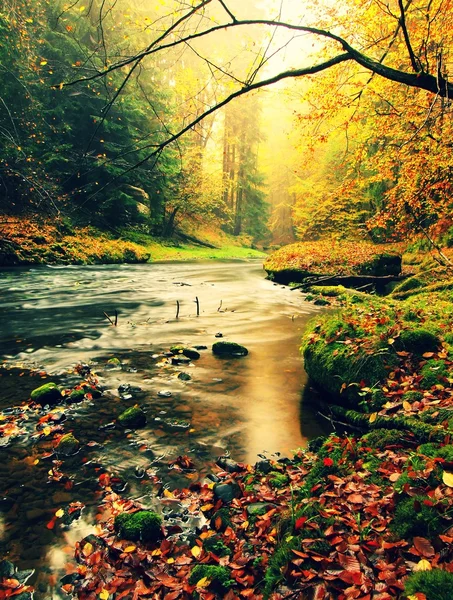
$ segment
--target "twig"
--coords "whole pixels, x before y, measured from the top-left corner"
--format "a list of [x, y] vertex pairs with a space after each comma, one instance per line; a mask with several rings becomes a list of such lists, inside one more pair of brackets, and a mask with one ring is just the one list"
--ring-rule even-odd
[[176, 302], [177, 308], [176, 315], [176, 319], [180, 318], [179, 317], [180, 304], [178, 300]]
[[195, 300], [195, 301], [197, 308], [197, 318], [199, 315], [199, 300], [197, 296]]
[[118, 321], [118, 312], [115, 308], [115, 320], [114, 325], [116, 328]]
[[219, 308], [218, 306], [217, 312], [220, 312], [222, 306], [222, 302], [223, 302], [221, 299], [220, 303]]
[[107, 319], [108, 319], [112, 326], [116, 326], [116, 322], [115, 324], [114, 322], [108, 314], [104, 311], [103, 313]]

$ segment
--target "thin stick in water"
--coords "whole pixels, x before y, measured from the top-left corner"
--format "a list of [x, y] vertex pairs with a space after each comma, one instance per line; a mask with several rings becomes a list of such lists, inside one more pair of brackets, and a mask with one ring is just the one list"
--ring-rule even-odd
[[199, 315], [199, 300], [197, 296], [195, 300], [197, 307], [197, 318]]
[[178, 300], [176, 302], [177, 308], [176, 315], [176, 319], [180, 318], [179, 317], [180, 304]]

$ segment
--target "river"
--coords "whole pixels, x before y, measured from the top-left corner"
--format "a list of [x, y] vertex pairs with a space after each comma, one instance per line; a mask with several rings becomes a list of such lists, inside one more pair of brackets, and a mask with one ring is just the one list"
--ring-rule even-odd
[[[321, 310], [305, 301], [299, 293], [266, 280], [260, 262], [249, 262], [43, 267], [7, 269], [0, 272], [0, 345], [3, 362], [18, 368], [1, 372], [0, 410], [9, 410], [27, 399], [31, 390], [41, 384], [39, 377], [24, 377], [27, 366], [47, 371], [56, 382], [74, 383], [73, 366], [88, 363], [105, 391], [102, 399], [65, 407], [65, 431], [74, 430], [84, 449], [67, 464], [74, 486], [68, 490], [47, 479], [49, 463], [42, 459], [43, 451], [52, 449], [51, 443], [36, 437], [36, 419], [22, 423], [27, 434], [0, 448], [0, 530], [2, 554], [22, 568], [36, 568], [37, 599], [61, 598], [56, 581], [69, 565], [74, 541], [92, 530], [96, 509], [95, 491], [100, 469], [112, 471], [133, 497], [153, 496], [157, 481], [169, 486], [185, 485], [207, 474], [216, 458], [228, 452], [234, 460], [255, 463], [258, 454], [288, 455], [314, 437], [326, 433], [309, 402], [302, 400], [306, 379], [298, 349], [304, 325]], [[183, 369], [192, 378], [186, 382], [176, 377], [182, 369], [167, 365], [161, 354], [176, 344], [206, 346], [199, 359]], [[112, 426], [119, 411], [138, 402], [147, 413], [148, 427], [127, 435]], [[87, 505], [80, 519], [64, 527], [47, 527], [55, 510], [78, 500]], [[229, 359], [215, 357], [210, 350], [217, 338], [246, 345], [249, 356]], [[179, 455], [189, 455], [196, 465], [196, 473], [182, 474], [168, 467], [168, 463]], [[176, 420], [182, 428], [162, 426], [166, 419]], [[115, 357], [121, 365], [107, 363]], [[161, 391], [171, 392], [171, 396], [159, 396]]]

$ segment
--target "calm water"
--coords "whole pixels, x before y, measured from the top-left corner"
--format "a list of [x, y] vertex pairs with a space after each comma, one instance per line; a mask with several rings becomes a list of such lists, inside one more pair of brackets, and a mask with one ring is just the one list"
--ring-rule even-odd
[[[314, 409], [301, 400], [306, 378], [298, 351], [300, 337], [307, 321], [319, 311], [298, 294], [264, 279], [261, 263], [230, 263], [48, 267], [12, 269], [0, 271], [0, 354], [5, 363], [20, 367], [1, 376], [0, 409], [7, 409], [28, 399], [30, 391], [42, 383], [38, 377], [19, 376], [25, 366], [44, 368], [55, 382], [76, 383], [72, 370], [77, 363], [89, 363], [106, 392], [102, 399], [65, 407], [64, 431], [74, 431], [82, 446], [81, 452], [65, 461], [64, 469], [74, 483], [69, 491], [60, 483], [47, 481], [51, 459], [41, 458], [53, 444], [36, 436], [36, 415], [21, 423], [26, 433], [0, 449], [0, 552], [23, 568], [36, 568], [37, 598], [61, 598], [54, 580], [70, 566], [73, 542], [92, 530], [97, 505], [96, 490], [99, 473], [108, 468], [127, 486], [127, 493], [152, 506], [158, 485], [181, 486], [206, 475], [217, 457], [228, 451], [235, 460], [255, 463], [258, 454], [288, 453], [324, 432], [314, 415]], [[199, 360], [184, 368], [167, 365], [160, 354], [176, 343], [207, 346]], [[147, 413], [148, 425], [143, 429], [129, 434], [109, 426], [123, 409], [138, 402]], [[220, 332], [225, 340], [242, 343], [250, 350], [247, 357], [223, 360], [212, 356], [211, 346]], [[74, 524], [49, 529], [46, 525], [57, 509], [79, 500], [87, 506]], [[168, 462], [182, 454], [190, 455], [197, 471], [186, 476], [169, 469]], [[164, 423], [169, 418], [187, 422], [187, 428], [181, 431]], [[113, 316], [118, 311], [118, 326], [113, 327], [103, 313]], [[114, 356], [121, 361], [121, 367], [111, 368], [106, 362]], [[191, 375], [191, 381], [181, 381], [177, 376], [182, 370]], [[127, 383], [134, 389], [119, 394], [118, 387]], [[172, 397], [159, 397], [160, 390], [170, 390]], [[177, 300], [180, 304], [179, 319], [175, 319]], [[195, 298], [199, 300], [200, 313], [197, 317]]]

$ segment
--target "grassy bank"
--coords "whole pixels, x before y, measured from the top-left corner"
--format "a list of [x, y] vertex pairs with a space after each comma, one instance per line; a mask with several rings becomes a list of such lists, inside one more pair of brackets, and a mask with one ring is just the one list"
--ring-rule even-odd
[[208, 243], [214, 247], [206, 247], [196, 244], [178, 242], [173, 240], [157, 240], [151, 236], [124, 230], [115, 235], [89, 227], [75, 227], [65, 222], [52, 223], [48, 222], [41, 223], [25, 218], [8, 220], [2, 224], [0, 244], [0, 266], [7, 266], [38, 264], [79, 264], [130, 263], [164, 261], [217, 260], [258, 258], [266, 256], [261, 252], [244, 246], [241, 241], [225, 234], [206, 234]]

